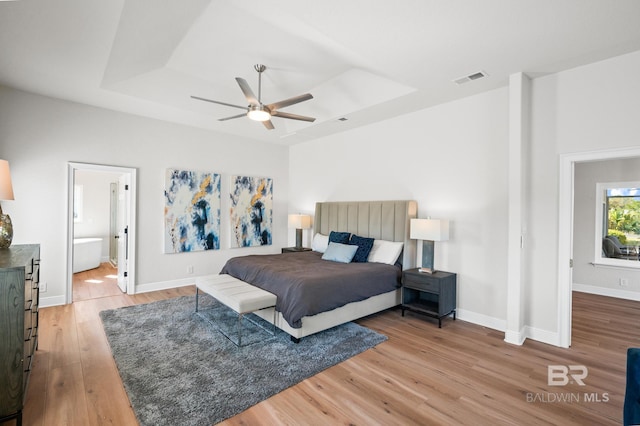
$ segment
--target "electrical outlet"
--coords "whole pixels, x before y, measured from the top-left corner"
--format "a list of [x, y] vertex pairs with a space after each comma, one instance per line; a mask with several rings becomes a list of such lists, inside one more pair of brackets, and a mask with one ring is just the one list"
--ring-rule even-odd
[[619, 285], [623, 287], [627, 287], [628, 285], [628, 279], [626, 278], [620, 278], [619, 281]]
[[39, 286], [40, 292], [44, 293], [47, 292], [47, 283], [48, 282], [44, 281], [40, 283], [39, 282]]
[[193, 274], [194, 270], [194, 267], [191, 265], [190, 264], [187, 268], [187, 273], [189, 274]]

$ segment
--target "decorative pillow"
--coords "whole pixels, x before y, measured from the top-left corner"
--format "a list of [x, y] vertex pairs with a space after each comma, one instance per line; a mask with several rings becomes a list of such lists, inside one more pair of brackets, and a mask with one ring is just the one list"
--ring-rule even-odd
[[312, 250], [321, 253], [325, 253], [329, 243], [329, 237], [325, 235], [319, 234], [321, 233], [316, 233], [313, 239], [312, 244]]
[[343, 244], [348, 244], [351, 234], [348, 232], [341, 232], [331, 231], [329, 235], [329, 242], [333, 242]]
[[329, 242], [328, 248], [323, 255], [321, 259], [344, 263], [350, 263], [352, 260], [358, 248], [357, 246], [350, 245], [332, 242]]
[[368, 258], [368, 262], [373, 262], [384, 263], [394, 265], [402, 251], [403, 243], [375, 239], [372, 248]]
[[374, 243], [374, 239], [372, 238], [361, 237], [354, 234], [350, 237], [349, 244], [358, 246], [357, 250], [352, 261], [355, 262], [367, 262], [370, 253]]

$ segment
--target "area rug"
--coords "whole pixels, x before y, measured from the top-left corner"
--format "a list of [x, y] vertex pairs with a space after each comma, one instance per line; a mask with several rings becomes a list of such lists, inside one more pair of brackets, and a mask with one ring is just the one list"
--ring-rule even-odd
[[[187, 296], [146, 304], [104, 311], [100, 315], [118, 370], [140, 425], [208, 425], [218, 423], [323, 370], [366, 350], [386, 340], [385, 336], [352, 322], [304, 338], [297, 344], [291, 342], [288, 334], [277, 329], [275, 337], [245, 319], [242, 340], [248, 345], [239, 348], [218, 329], [228, 334], [234, 333], [237, 314], [207, 295], [200, 295], [200, 313], [195, 313], [195, 296]], [[256, 322], [263, 321], [255, 315], [251, 315]]]

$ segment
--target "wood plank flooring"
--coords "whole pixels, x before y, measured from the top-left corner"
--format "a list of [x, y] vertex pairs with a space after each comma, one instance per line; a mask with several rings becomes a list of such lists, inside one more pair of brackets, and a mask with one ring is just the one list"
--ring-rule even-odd
[[73, 275], [73, 301], [79, 301], [99, 298], [109, 296], [117, 296], [123, 293], [117, 285], [117, 268], [113, 267], [110, 263], [101, 263], [98, 268], [80, 272]]
[[[458, 320], [446, 319], [439, 330], [435, 320], [407, 312], [404, 319], [396, 309], [371, 316], [358, 322], [389, 336], [387, 341], [292, 387], [226, 421], [223, 425], [306, 424], [400, 425], [424, 424], [515, 425], [545, 424], [554, 425], [621, 425], [625, 384], [626, 348], [640, 346], [640, 303], [575, 292], [573, 306], [573, 345], [568, 350], [528, 340], [521, 347], [505, 343], [503, 333]], [[39, 349], [35, 358], [24, 415], [24, 425], [137, 425], [109, 348], [98, 315], [100, 310], [194, 294], [194, 286], [131, 296], [122, 293], [75, 302], [71, 305], [41, 309]], [[588, 369], [585, 385], [547, 386], [547, 367], [555, 365], [585, 365]], [[570, 398], [562, 403], [557, 398]]]

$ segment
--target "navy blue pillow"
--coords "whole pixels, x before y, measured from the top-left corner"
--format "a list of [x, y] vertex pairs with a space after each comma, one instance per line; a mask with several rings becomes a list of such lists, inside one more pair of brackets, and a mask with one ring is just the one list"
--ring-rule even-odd
[[329, 242], [333, 242], [343, 244], [348, 244], [351, 234], [348, 232], [341, 232], [331, 231], [329, 235]]
[[362, 237], [356, 235], [352, 235], [349, 244], [359, 246], [352, 260], [354, 262], [359, 262], [363, 263], [368, 261], [368, 257], [370, 253], [373, 246], [374, 238], [370, 238]]

